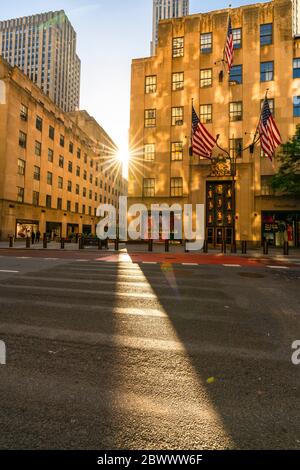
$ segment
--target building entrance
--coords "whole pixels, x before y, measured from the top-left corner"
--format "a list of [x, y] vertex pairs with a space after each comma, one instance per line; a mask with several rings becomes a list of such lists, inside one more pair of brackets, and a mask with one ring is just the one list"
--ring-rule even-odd
[[206, 190], [206, 238], [209, 244], [213, 244], [214, 246], [219, 245], [225, 240], [227, 244], [231, 244], [233, 239], [234, 221], [234, 206], [232, 182], [226, 181], [228, 182], [208, 182]]

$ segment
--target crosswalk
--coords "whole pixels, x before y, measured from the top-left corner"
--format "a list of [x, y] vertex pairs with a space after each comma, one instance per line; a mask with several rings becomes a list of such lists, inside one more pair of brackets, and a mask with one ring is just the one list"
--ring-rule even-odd
[[[190, 263], [183, 266], [119, 262], [102, 263], [91, 260], [80, 260], [56, 264], [46, 263], [38, 270], [21, 270], [17, 276], [9, 275], [0, 279], [0, 338], [6, 339], [11, 358], [10, 371], [1, 383], [0, 398], [7, 412], [6, 432], [0, 434], [0, 448], [17, 424], [26, 448], [44, 442], [55, 448], [145, 448], [180, 449], [268, 447], [274, 437], [274, 422], [286, 427], [298, 415], [297, 407], [291, 407], [289, 387], [298, 387], [290, 362], [290, 333], [298, 329], [296, 287], [288, 284], [280, 302], [272, 303], [278, 280], [271, 277], [269, 282], [274, 291], [262, 291], [262, 281], [238, 277], [238, 269], [215, 266], [201, 266]], [[35, 422], [28, 427], [28, 415], [15, 413], [16, 406], [21, 400], [31, 412]], [[283, 446], [291, 445], [292, 438], [284, 433], [281, 441]], [[264, 418], [259, 435], [257, 431], [257, 418], [263, 412]], [[288, 318], [285, 328], [281, 328], [280, 314]], [[288, 417], [283, 411], [286, 405], [292, 408]], [[280, 374], [284, 375], [286, 387], [282, 387]]]

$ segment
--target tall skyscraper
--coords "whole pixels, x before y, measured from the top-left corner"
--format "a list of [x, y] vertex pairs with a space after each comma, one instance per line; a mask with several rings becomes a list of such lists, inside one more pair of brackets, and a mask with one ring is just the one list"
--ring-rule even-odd
[[60, 11], [43, 13], [32, 16], [8, 20], [0, 22], [0, 55], [12, 65], [18, 67], [35, 83], [65, 112], [73, 111], [79, 108], [80, 86], [80, 60], [76, 53], [76, 34], [64, 11]]
[[158, 40], [158, 25], [160, 20], [164, 19], [168, 19], [181, 17], [189, 14], [189, 0], [153, 0], [153, 30], [151, 46], [151, 55], [154, 55], [156, 48]]

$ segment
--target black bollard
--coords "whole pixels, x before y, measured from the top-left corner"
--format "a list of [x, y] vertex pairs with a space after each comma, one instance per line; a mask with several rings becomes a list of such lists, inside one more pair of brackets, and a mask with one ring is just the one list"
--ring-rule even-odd
[[167, 238], [165, 241], [165, 252], [169, 252], [169, 241]]
[[64, 249], [65, 247], [65, 239], [63, 238], [61, 238], [61, 249]]
[[247, 254], [247, 242], [248, 241], [244, 240], [242, 242], [242, 254]]
[[263, 253], [264, 255], [268, 255], [269, 248], [268, 241], [264, 241], [263, 248]]
[[286, 240], [284, 243], [283, 250], [283, 254], [286, 256], [290, 255], [289, 254], [289, 244]]
[[84, 248], [84, 241], [83, 237], [80, 237], [79, 240], [79, 250], [83, 250]]
[[46, 249], [47, 249], [47, 234], [44, 234], [43, 237], [43, 248]]
[[203, 249], [203, 253], [208, 253], [208, 242], [206, 239], [204, 242]]
[[149, 252], [153, 252], [153, 241], [152, 239], [148, 239], [148, 250]]
[[98, 250], [102, 250], [102, 241], [99, 237], [98, 240]]
[[224, 239], [222, 242], [221, 248], [221, 252], [224, 254], [226, 254], [227, 246], [226, 247], [226, 242]]
[[9, 239], [9, 247], [12, 248], [13, 248], [14, 242], [14, 237], [10, 236]]
[[115, 240], [115, 251], [118, 251], [119, 249], [119, 240], [117, 237]]
[[105, 241], [105, 246], [108, 251], [109, 248], [109, 239], [108, 237]]
[[231, 244], [231, 252], [232, 254], [236, 254], [237, 252], [237, 247], [235, 242]]
[[186, 238], [185, 241], [185, 252], [188, 253], [189, 251], [187, 245], [189, 242]]
[[27, 249], [30, 248], [30, 237], [26, 237], [26, 247]]

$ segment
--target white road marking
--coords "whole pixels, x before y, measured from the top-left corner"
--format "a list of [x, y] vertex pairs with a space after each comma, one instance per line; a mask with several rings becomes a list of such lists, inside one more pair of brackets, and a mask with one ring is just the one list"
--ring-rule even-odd
[[269, 265], [271, 266], [267, 266], [267, 268], [274, 269], [283, 269], [287, 270], [291, 268], [284, 266], [273, 266]]
[[11, 270], [0, 270], [1, 273], [19, 273], [19, 271]]
[[181, 263], [183, 267], [184, 266], [199, 266], [199, 264], [197, 263]]
[[237, 264], [223, 264], [224, 267], [241, 267], [241, 265]]
[[156, 262], [144, 262], [141, 264], [155, 265], [159, 264]]
[[32, 259], [32, 257], [16, 257], [16, 259]]

